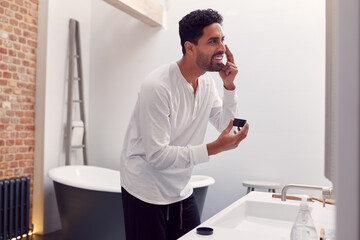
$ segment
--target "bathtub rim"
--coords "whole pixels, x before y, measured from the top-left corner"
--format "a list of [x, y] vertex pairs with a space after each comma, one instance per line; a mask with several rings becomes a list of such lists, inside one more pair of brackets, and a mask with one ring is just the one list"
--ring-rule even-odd
[[[106, 192], [110, 192], [121, 193], [120, 171], [115, 170], [101, 167], [97, 166], [83, 165], [64, 165], [66, 166], [61, 166], [50, 169], [47, 174], [50, 179], [56, 182], [66, 185], [78, 188], [89, 190]], [[87, 183], [83, 181], [75, 181], [71, 179], [65, 177], [60, 174], [64, 171], [73, 171], [80, 170], [83, 169], [90, 169], [94, 171], [96, 170], [106, 172], [110, 174], [118, 174], [119, 180], [119, 185], [118, 187], [102, 185], [101, 186]], [[196, 174], [191, 176], [190, 183], [193, 188], [198, 188], [207, 187], [215, 183], [214, 178], [206, 175], [198, 175]]]
[[[207, 187], [214, 184], [215, 183], [215, 179], [212, 177], [205, 175], [199, 175], [195, 174], [191, 176], [190, 182], [193, 188], [196, 188]], [[195, 181], [191, 181], [195, 179], [197, 178], [199, 179]]]
[[[49, 170], [48, 174], [47, 174], [49, 178], [58, 183], [60, 183], [69, 186], [83, 189], [95, 191], [108, 192], [121, 193], [120, 174], [120, 172], [112, 169], [95, 166], [83, 165], [65, 165], [67, 166], [62, 166], [56, 167], [50, 170]], [[65, 167], [68, 172], [70, 169], [73, 171], [80, 169], [85, 169], [98, 170], [110, 173], [111, 174], [118, 174], [119, 180], [119, 185], [118, 187], [102, 185], [102, 186], [87, 183], [83, 181], [80, 182], [74, 181], [63, 176], [59, 176], [59, 172], [64, 171]]]

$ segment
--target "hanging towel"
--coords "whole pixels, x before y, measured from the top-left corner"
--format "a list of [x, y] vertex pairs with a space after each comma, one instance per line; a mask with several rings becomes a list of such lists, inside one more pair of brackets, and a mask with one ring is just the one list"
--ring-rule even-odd
[[83, 144], [84, 129], [84, 125], [83, 121], [72, 121], [72, 125], [71, 140], [71, 146], [78, 146]]

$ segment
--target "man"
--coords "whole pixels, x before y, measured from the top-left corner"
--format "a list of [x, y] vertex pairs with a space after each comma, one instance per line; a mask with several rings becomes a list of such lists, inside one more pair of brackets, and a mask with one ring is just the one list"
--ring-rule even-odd
[[[177, 239], [201, 223], [196, 203], [192, 194], [193, 190], [189, 182], [194, 165], [209, 161], [209, 156], [228, 150], [236, 148], [246, 136], [250, 125], [246, 124], [241, 130], [231, 132], [233, 119], [236, 115], [237, 105], [234, 80], [238, 71], [233, 56], [228, 47], [224, 43], [224, 36], [222, 28], [222, 16], [214, 10], [208, 9], [194, 11], [185, 16], [179, 23], [179, 31], [183, 55], [180, 60], [161, 67], [150, 73], [142, 86], [138, 98], [125, 138], [120, 167], [126, 234], [127, 239], [131, 240], [142, 239]], [[216, 140], [207, 144], [203, 144], [208, 120], [222, 133]], [[207, 71], [218, 71], [223, 82], [224, 92], [223, 100], [219, 96], [214, 81]], [[221, 63], [225, 53], [227, 60], [226, 64]]]

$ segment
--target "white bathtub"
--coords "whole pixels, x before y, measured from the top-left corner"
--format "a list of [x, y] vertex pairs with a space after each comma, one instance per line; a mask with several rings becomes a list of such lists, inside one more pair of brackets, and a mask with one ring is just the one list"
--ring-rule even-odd
[[[58, 167], [49, 171], [48, 176], [53, 180], [62, 226], [63, 238], [66, 240], [77, 240], [81, 239], [94, 240], [103, 239], [101, 240], [125, 239], [120, 180], [120, 172], [115, 170], [92, 166], [75, 166], [68, 166]], [[190, 180], [194, 190], [194, 195], [198, 205], [200, 216], [201, 216], [208, 187], [216, 181], [212, 178], [207, 176], [197, 175], [193, 175]]]

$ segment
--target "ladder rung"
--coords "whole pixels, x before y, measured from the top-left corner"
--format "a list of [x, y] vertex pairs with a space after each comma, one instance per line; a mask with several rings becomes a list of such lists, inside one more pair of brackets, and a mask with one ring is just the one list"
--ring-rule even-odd
[[80, 103], [82, 103], [82, 100], [73, 100], [73, 102]]
[[73, 80], [80, 81], [82, 79], [78, 77], [75, 78], [73, 78]]
[[71, 148], [84, 148], [86, 146], [84, 145], [75, 145], [71, 146]]

